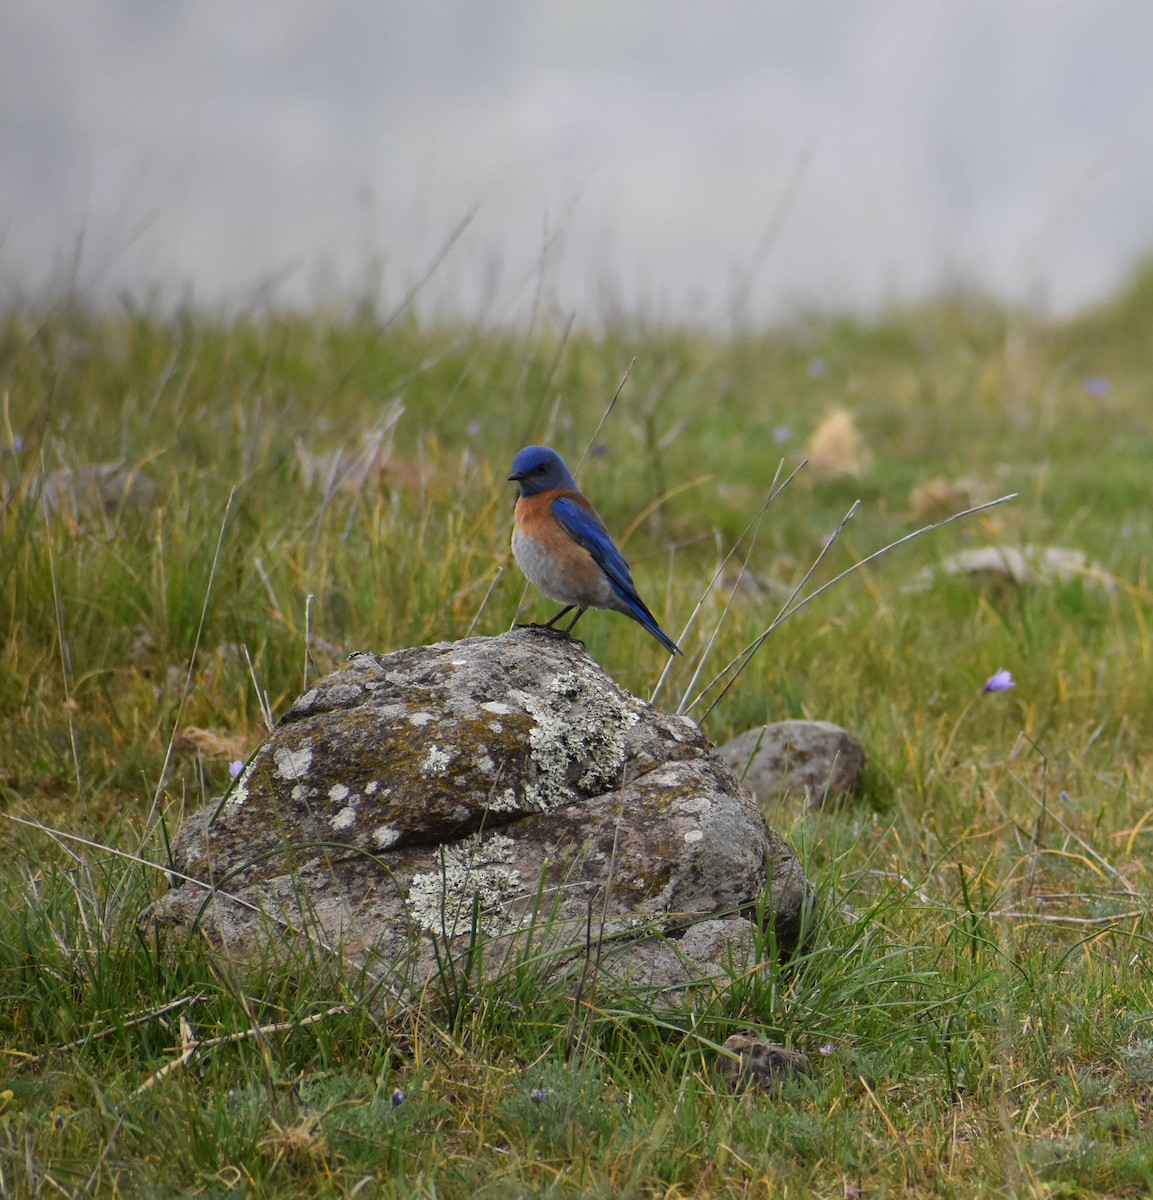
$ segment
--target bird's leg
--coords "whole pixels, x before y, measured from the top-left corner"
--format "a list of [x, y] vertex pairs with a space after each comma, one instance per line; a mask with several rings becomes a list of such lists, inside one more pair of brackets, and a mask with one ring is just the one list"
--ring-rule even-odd
[[[554, 629], [556, 622], [572, 610], [576, 606], [572, 605], [568, 605], [559, 612], [540, 628]], [[578, 618], [580, 614], [578, 611]], [[574, 617], [574, 624], [576, 619]], [[569, 627], [571, 629], [571, 622]]]
[[[576, 614], [569, 623], [564, 629], [563, 631], [566, 635], [572, 637], [571, 632], [573, 628], [577, 622], [586, 610], [584, 607], [578, 609]], [[563, 613], [558, 615], [554, 620], [558, 619]], [[566, 609], [565, 612], [569, 611], [569, 609]]]
[[568, 627], [564, 630], [556, 628], [556, 622], [571, 612], [575, 605], [569, 605], [564, 608], [546, 623], [524, 623], [517, 626], [519, 628], [539, 629], [557, 637], [569, 637], [569, 630], [584, 610], [582, 608], [577, 614], [577, 618], [573, 618]]

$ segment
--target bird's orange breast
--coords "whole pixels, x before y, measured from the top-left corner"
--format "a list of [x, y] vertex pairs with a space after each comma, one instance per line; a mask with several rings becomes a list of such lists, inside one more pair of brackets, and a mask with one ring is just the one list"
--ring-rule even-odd
[[604, 605], [606, 592], [610, 590], [608, 580], [588, 550], [567, 533], [552, 511], [552, 503], [559, 498], [573, 499], [587, 507], [591, 507], [581, 494], [567, 489], [554, 489], [531, 496], [518, 499], [514, 512], [513, 551], [527, 577], [547, 595], [563, 603], [579, 604], [583, 606]]

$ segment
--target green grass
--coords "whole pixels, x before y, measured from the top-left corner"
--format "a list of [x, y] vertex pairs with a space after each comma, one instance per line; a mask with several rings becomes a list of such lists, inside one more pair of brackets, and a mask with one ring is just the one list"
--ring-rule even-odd
[[[1153, 1190], [1153, 975], [1149, 918], [1153, 756], [1149, 583], [1153, 269], [1106, 308], [1060, 323], [961, 296], [868, 320], [814, 318], [739, 338], [620, 325], [595, 333], [505, 332], [299, 315], [230, 320], [71, 308], [0, 315], [0, 1086], [0, 1195], [555, 1196], [1141, 1195]], [[785, 962], [767, 945], [762, 969], [692, 999], [542, 984], [528, 961], [510, 962], [500, 979], [444, 978], [404, 1005], [335, 964], [304, 957], [244, 977], [225, 970], [200, 944], [158, 940], [137, 917], [165, 887], [166, 840], [264, 736], [264, 703], [278, 716], [313, 675], [356, 647], [384, 651], [552, 614], [509, 564], [510, 457], [529, 440], [553, 443], [575, 466], [631, 362], [631, 374], [580, 478], [632, 559], [643, 595], [675, 637], [766, 496], [781, 457], [789, 470], [832, 407], [852, 412], [863, 444], [859, 474], [835, 478], [808, 468], [772, 502], [748, 560], [763, 588], [707, 598], [660, 698], [678, 704], [721, 621], [700, 678], [708, 679], [767, 626], [855, 499], [863, 503], [809, 586], [933, 519], [911, 514], [912, 490], [934, 479], [962, 480], [977, 499], [1018, 492], [1017, 500], [924, 536], [845, 580], [778, 628], [705, 723], [717, 742], [767, 719], [808, 716], [847, 725], [869, 754], [864, 793], [837, 812], [771, 811], [822, 892], [809, 950]], [[1116, 582], [984, 587], [956, 579], [908, 591], [916, 572], [967, 546], [1028, 544], [1082, 549]], [[714, 1078], [715, 1045], [749, 1027], [806, 1052], [814, 1072], [774, 1097], [732, 1097]], [[588, 613], [579, 627], [591, 653], [628, 688], [647, 696], [665, 656], [639, 628], [613, 614]], [[127, 472], [107, 502], [43, 502], [53, 472], [119, 460]], [[387, 451], [359, 487], [333, 486], [324, 454], [359, 451], [376, 428]], [[1015, 690], [982, 696], [982, 682], [999, 666], [1013, 671]]]

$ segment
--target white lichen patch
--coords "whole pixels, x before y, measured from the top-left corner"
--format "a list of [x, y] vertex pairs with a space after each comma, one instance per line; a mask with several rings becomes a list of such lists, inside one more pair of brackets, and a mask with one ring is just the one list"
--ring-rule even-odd
[[394, 844], [400, 839], [402, 831], [394, 825], [384, 824], [377, 827], [373, 832], [373, 840], [376, 846], [382, 849], [386, 849]]
[[595, 680], [590, 680], [574, 673], [565, 673], [555, 677], [549, 684], [543, 697], [522, 693], [518, 694], [536, 723], [530, 734], [531, 753], [541, 775], [535, 799], [539, 808], [545, 811], [578, 798], [567, 780], [574, 762], [583, 768], [576, 785], [588, 794], [605, 790], [618, 782], [617, 776], [624, 762], [627, 731], [640, 720], [638, 713], [624, 702], [617, 693]]
[[372, 780], [365, 785], [365, 794], [370, 796], [375, 794], [380, 785], [380, 782], [376, 780]]
[[504, 909], [505, 902], [521, 893], [520, 871], [514, 867], [516, 844], [511, 838], [497, 833], [484, 839], [479, 833], [443, 849], [438, 869], [413, 875], [407, 899], [413, 921], [423, 929], [450, 938], [471, 928], [474, 901], [479, 909], [481, 930], [491, 935], [508, 929], [511, 917]]
[[486, 752], [475, 759], [475, 765], [478, 771], [484, 774], [490, 774], [494, 773], [496, 769], [496, 765], [490, 756]]
[[500, 716], [511, 715], [514, 710], [508, 705], [497, 701], [483, 702], [479, 706], [481, 710]]
[[421, 711], [409, 714], [408, 721], [413, 725], [417, 727], [421, 727], [432, 722], [436, 719], [433, 713], [425, 711]]
[[425, 758], [420, 768], [421, 773], [426, 776], [436, 776], [443, 775], [451, 761], [452, 756], [447, 752], [434, 745], [429, 747]]
[[237, 779], [224, 807], [224, 813], [228, 814], [237, 811], [244, 805], [248, 798], [247, 777], [248, 773], [247, 768]]
[[275, 751], [274, 758], [277, 774], [286, 781], [294, 781], [305, 777], [311, 765], [312, 757], [312, 750], [309, 743], [305, 743], [299, 750], [293, 751], [285, 747], [280, 748]]
[[704, 837], [703, 831], [699, 829], [693, 829], [685, 832], [682, 839], [688, 844], [694, 844], [701, 841]]
[[342, 803], [349, 794], [349, 789], [344, 783], [335, 783], [329, 791], [329, 799], [334, 803]]
[[357, 815], [355, 806], [350, 804], [335, 814], [331, 819], [331, 824], [334, 830], [341, 831], [349, 828], [355, 824]]
[[526, 808], [517, 794], [512, 788], [507, 788], [500, 792], [491, 794], [487, 800], [485, 807], [487, 811], [496, 814], [524, 812]]

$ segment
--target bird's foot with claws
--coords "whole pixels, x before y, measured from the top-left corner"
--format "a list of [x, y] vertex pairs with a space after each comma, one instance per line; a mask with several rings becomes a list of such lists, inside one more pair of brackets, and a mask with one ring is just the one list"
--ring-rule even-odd
[[578, 639], [566, 630], [542, 623], [531, 622], [515, 623], [514, 628], [535, 630], [555, 638], [573, 642], [585, 649], [585, 644], [582, 640]]

